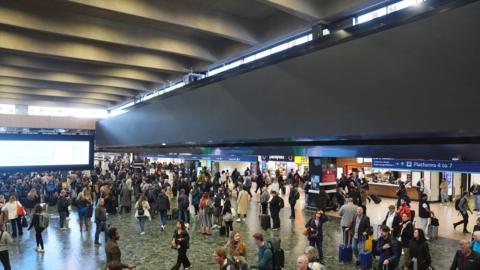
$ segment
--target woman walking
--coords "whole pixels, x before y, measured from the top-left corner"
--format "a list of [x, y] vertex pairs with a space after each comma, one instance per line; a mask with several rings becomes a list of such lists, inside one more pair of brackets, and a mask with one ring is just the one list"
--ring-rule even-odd
[[184, 269], [187, 270], [191, 269], [191, 264], [187, 256], [187, 251], [189, 248], [189, 235], [185, 228], [184, 221], [178, 220], [176, 224], [176, 229], [173, 234], [172, 243], [172, 248], [177, 249], [178, 253], [177, 257], [177, 261], [174, 267], [171, 268], [171, 270], [178, 270], [182, 264]]
[[40, 197], [39, 197], [36, 189], [34, 188], [32, 188], [29, 193], [28, 192], [27, 199], [25, 205], [26, 210], [29, 217], [30, 216], [31, 218], [32, 212], [33, 210], [36, 205], [40, 203]]
[[204, 192], [201, 199], [200, 200], [199, 209], [200, 207], [201, 227], [201, 233], [205, 235], [211, 235], [210, 230], [212, 223], [213, 204], [212, 202], [209, 198], [208, 192]]
[[9, 245], [13, 243], [13, 240], [8, 232], [7, 232], [5, 224], [1, 223], [3, 224], [0, 224], [0, 260], [2, 263], [5, 270], [9, 270], [11, 269], [8, 249]]
[[143, 235], [145, 234], [144, 229], [146, 219], [151, 220], [150, 211], [149, 213], [150, 207], [150, 206], [147, 199], [144, 195], [145, 194], [141, 193], [138, 201], [136, 202], [135, 207], [136, 211], [134, 216], [138, 219], [141, 232], [140, 234]]
[[45, 252], [43, 239], [42, 234], [43, 230], [45, 229], [41, 223], [42, 216], [44, 211], [42, 206], [40, 205], [36, 205], [34, 211], [33, 215], [32, 220], [28, 229], [29, 231], [33, 226], [35, 230], [36, 242], [36, 251], [39, 252], [43, 253]]

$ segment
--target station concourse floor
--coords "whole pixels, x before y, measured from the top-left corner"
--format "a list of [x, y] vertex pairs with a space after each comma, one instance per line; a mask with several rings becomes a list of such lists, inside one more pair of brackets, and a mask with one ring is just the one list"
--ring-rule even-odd
[[[50, 226], [43, 234], [46, 252], [42, 254], [35, 251], [35, 231], [25, 231], [23, 236], [18, 238], [10, 248], [10, 257], [12, 269], [27, 270], [77, 270], [104, 269], [105, 262], [104, 241], [104, 234], [100, 238], [102, 246], [98, 248], [94, 246], [94, 235], [95, 225], [89, 233], [80, 233], [76, 211], [72, 211], [68, 231], [58, 231], [58, 216], [54, 206], [50, 210], [51, 219]], [[146, 235], [140, 235], [138, 223], [132, 213], [120, 215], [108, 215], [108, 224], [119, 228], [121, 238], [119, 242], [124, 262], [137, 265], [137, 269], [168, 270], [173, 266], [176, 260], [176, 251], [169, 248], [169, 244], [173, 230], [173, 222], [169, 221], [165, 232], [160, 232], [160, 224], [158, 216], [146, 224]], [[256, 232], [263, 232], [267, 239], [274, 236], [282, 238], [282, 246], [285, 251], [286, 263], [285, 269], [294, 270], [296, 258], [302, 253], [308, 242], [303, 234], [304, 226], [310, 215], [302, 210], [303, 194], [296, 207], [297, 220], [289, 220], [290, 210], [288, 203], [281, 213], [281, 229], [277, 231], [262, 231], [259, 224], [258, 211], [258, 205], [259, 195], [255, 193], [251, 201], [246, 223], [234, 223], [234, 229], [239, 230], [247, 246], [248, 262], [257, 262], [256, 248], [251, 236]], [[434, 269], [449, 269], [452, 260], [455, 252], [458, 247], [458, 242], [454, 239], [461, 239], [470, 237], [458, 231], [454, 233], [449, 220], [455, 217], [454, 210], [433, 205], [440, 210], [433, 210], [440, 213], [440, 238], [429, 242]], [[199, 221], [194, 218], [190, 232], [191, 241], [188, 256], [192, 264], [192, 269], [205, 270], [219, 269], [214, 263], [212, 258], [213, 248], [225, 244], [227, 238], [219, 235], [218, 231], [214, 231], [212, 236], [204, 236], [199, 233]], [[353, 264], [338, 263], [338, 247], [340, 239], [339, 219], [335, 217], [336, 212], [329, 212], [332, 216], [324, 226], [324, 239], [323, 246], [325, 263], [329, 269], [357, 269]], [[384, 217], [386, 210], [391, 203], [389, 199], [384, 199], [380, 205], [369, 204], [367, 210], [374, 223], [378, 223]]]

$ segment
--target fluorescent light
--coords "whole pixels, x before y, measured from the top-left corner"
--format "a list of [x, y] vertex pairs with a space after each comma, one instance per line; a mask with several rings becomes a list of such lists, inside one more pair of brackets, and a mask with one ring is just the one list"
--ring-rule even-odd
[[387, 11], [388, 13], [392, 13], [409, 7], [416, 5], [425, 1], [426, 0], [405, 0], [392, 4], [388, 6]]
[[386, 15], [387, 14], [387, 10], [386, 6], [368, 13], [362, 15], [357, 17], [356, 22], [358, 24], [364, 23], [369, 21]]

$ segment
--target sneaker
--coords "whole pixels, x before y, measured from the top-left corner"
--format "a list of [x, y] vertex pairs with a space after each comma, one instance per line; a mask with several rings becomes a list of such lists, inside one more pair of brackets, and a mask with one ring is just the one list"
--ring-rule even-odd
[[164, 226], [162, 224], [161, 229], [161, 231], [164, 231]]
[[44, 253], [45, 253], [45, 249], [40, 249], [39, 252]]
[[35, 251], [36, 250], [38, 252], [40, 252], [41, 248], [40, 250], [40, 247], [36, 247]]
[[97, 247], [101, 246], [101, 243], [95, 243], [96, 248]]
[[140, 235], [145, 235], [145, 232], [141, 232]]
[[70, 217], [66, 217], [66, 220], [70, 220]]
[[60, 230], [65, 231], [69, 229], [65, 227], [64, 228], [63, 226]]
[[235, 221], [239, 223], [241, 222], [241, 219], [239, 218]]

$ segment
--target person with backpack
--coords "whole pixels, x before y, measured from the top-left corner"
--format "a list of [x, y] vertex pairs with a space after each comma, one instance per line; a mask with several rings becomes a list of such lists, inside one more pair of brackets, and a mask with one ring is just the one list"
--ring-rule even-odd
[[310, 219], [306, 224], [305, 227], [307, 231], [307, 236], [310, 246], [316, 247], [318, 252], [318, 258], [320, 262], [323, 262], [323, 224], [329, 220], [328, 217], [324, 214], [322, 210], [315, 211], [315, 216]]
[[42, 233], [45, 228], [47, 228], [48, 224], [48, 213], [46, 213], [41, 205], [36, 205], [35, 207], [33, 216], [30, 225], [28, 228], [29, 232], [33, 226], [35, 230], [36, 242], [36, 251], [39, 252], [43, 253], [45, 252], [43, 239], [42, 237]]
[[9, 233], [7, 232], [6, 227], [4, 223], [0, 223], [0, 261], [1, 261], [4, 268], [4, 270], [11, 270], [11, 268], [9, 256], [9, 250], [8, 252], [9, 247], [13, 242], [13, 240]]
[[180, 195], [178, 197], [178, 213], [179, 217], [178, 218], [184, 222], [186, 227], [188, 228], [189, 220], [190, 220], [189, 209], [190, 202], [189, 201], [188, 195], [186, 195], [186, 193], [185, 189], [181, 189], [180, 191]]
[[280, 227], [280, 219], [279, 214], [281, 209], [284, 208], [284, 203], [283, 199], [279, 197], [278, 193], [275, 191], [271, 191], [272, 197], [271, 201], [270, 202], [270, 210], [272, 219], [273, 227], [272, 225], [272, 230], [278, 230]]
[[146, 220], [151, 220], [150, 211], [149, 213], [150, 207], [150, 206], [147, 199], [144, 195], [145, 194], [141, 193], [139, 198], [135, 205], [136, 212], [135, 213], [135, 217], [138, 219], [140, 228], [141, 230], [140, 234], [143, 235], [145, 234], [144, 228]]
[[468, 211], [472, 214], [473, 214], [472, 210], [470, 208], [468, 203], [469, 201], [469, 192], [464, 192], [463, 197], [459, 200], [455, 201], [455, 209], [460, 212], [463, 218], [462, 221], [457, 222], [452, 224], [455, 230], [458, 225], [459, 225], [463, 223], [463, 233], [471, 233], [467, 230], [468, 220], [469, 216], [467, 211]]
[[257, 244], [258, 250], [258, 262], [255, 264], [250, 265], [251, 270], [252, 269], [267, 270], [273, 270], [273, 254], [271, 248], [270, 243], [264, 241], [263, 235], [260, 233], [255, 233], [253, 236], [256, 246]]
[[293, 185], [291, 185], [290, 193], [288, 198], [291, 210], [290, 220], [291, 219], [295, 219], [295, 209], [296, 201], [300, 198], [300, 194], [298, 191], [297, 187]]

